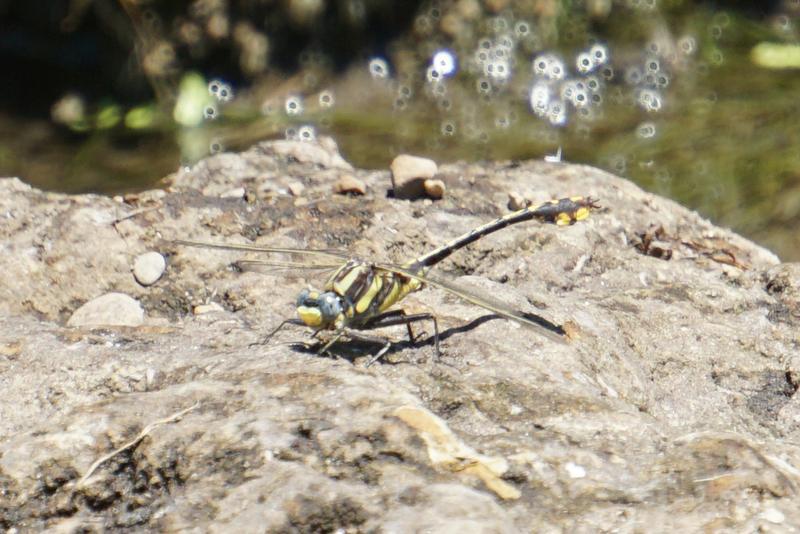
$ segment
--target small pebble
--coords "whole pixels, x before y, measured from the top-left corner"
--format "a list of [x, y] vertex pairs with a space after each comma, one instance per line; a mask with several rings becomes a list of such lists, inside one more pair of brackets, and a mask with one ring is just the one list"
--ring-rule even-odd
[[134, 263], [133, 272], [134, 276], [138, 283], [144, 286], [149, 286], [156, 282], [164, 273], [166, 266], [166, 260], [159, 252], [148, 252], [138, 256]]
[[366, 186], [364, 182], [350, 174], [343, 174], [334, 185], [334, 192], [338, 194], [345, 194], [364, 195], [366, 192]]
[[513, 211], [517, 211], [527, 206], [527, 203], [524, 197], [518, 193], [514, 192], [510, 192], [508, 195], [508, 202], [507, 206], [509, 210]]
[[143, 325], [144, 319], [144, 312], [138, 301], [123, 293], [108, 293], [87, 302], [77, 309], [67, 322], [67, 326], [73, 327], [96, 326], [129, 326], [134, 327]]
[[446, 191], [446, 187], [443, 181], [439, 179], [426, 179], [424, 182], [424, 188], [426, 193], [430, 198], [437, 199], [441, 199]]
[[425, 180], [432, 179], [438, 171], [438, 166], [433, 160], [404, 154], [396, 157], [391, 164], [392, 181], [395, 197], [409, 199], [421, 197], [426, 194], [424, 184]]
[[164, 375], [161, 371], [151, 367], [148, 367], [145, 372], [145, 387], [147, 391], [157, 390], [163, 380]]
[[289, 191], [291, 195], [297, 197], [301, 196], [305, 189], [302, 183], [298, 182], [293, 182], [287, 185]]
[[586, 471], [584, 467], [580, 465], [576, 464], [572, 462], [567, 462], [564, 466], [567, 473], [571, 478], [575, 479], [584, 478], [586, 475]]
[[785, 519], [785, 515], [779, 510], [775, 508], [771, 507], [767, 508], [760, 514], [762, 519], [774, 524], [779, 524], [783, 523]]
[[222, 193], [219, 198], [245, 198], [246, 189], [242, 187], [237, 187], [239, 188], [234, 188]]
[[194, 315], [201, 315], [216, 312], [224, 312], [224, 310], [218, 303], [210, 302], [212, 303], [198, 305], [193, 308]]

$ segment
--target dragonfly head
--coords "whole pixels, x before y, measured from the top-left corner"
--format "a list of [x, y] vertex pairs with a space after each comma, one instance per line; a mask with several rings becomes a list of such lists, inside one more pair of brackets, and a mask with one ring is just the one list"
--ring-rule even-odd
[[308, 326], [318, 328], [324, 328], [336, 322], [342, 315], [344, 310], [340, 297], [335, 293], [330, 291], [321, 293], [315, 290], [303, 289], [297, 297], [296, 305], [299, 318]]

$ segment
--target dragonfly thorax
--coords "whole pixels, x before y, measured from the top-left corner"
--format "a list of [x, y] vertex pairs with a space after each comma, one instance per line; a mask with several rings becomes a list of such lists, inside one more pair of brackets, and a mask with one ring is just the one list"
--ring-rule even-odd
[[325, 328], [334, 324], [343, 317], [344, 307], [341, 296], [331, 291], [321, 292], [314, 290], [304, 289], [299, 294], [296, 302], [297, 312], [300, 319], [304, 323], [309, 326], [319, 328]]

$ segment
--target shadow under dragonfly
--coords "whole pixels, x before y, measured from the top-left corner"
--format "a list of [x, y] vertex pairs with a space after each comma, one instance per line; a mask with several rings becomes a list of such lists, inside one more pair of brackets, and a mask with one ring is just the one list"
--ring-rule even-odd
[[[311, 343], [302, 341], [290, 342], [286, 343], [294, 350], [307, 354], [315, 354], [320, 356], [344, 359], [352, 363], [357, 359], [363, 357], [371, 357], [379, 343], [356, 339], [354, 340], [344, 338], [335, 342], [325, 351], [320, 354], [320, 349], [326, 345], [326, 341], [321, 339]], [[476, 318], [469, 322], [461, 325], [448, 328], [439, 333], [439, 342], [445, 341], [452, 336], [471, 331], [483, 324], [493, 320], [506, 318], [497, 314], [487, 314]], [[436, 338], [424, 331], [417, 334], [413, 340], [408, 339], [396, 341], [391, 341], [391, 345], [384, 355], [385, 356], [411, 348], [429, 346], [433, 346]], [[533, 313], [519, 312], [527, 319], [537, 323], [542, 327], [560, 336], [565, 336], [566, 334], [563, 328]], [[387, 365], [399, 365], [411, 363], [406, 361], [394, 361], [384, 358], [383, 363]]]

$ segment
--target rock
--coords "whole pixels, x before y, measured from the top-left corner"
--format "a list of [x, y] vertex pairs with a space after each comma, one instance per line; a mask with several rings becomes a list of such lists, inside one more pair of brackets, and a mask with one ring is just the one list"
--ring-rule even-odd
[[292, 196], [296, 197], [300, 197], [303, 193], [305, 189], [302, 183], [298, 182], [293, 182], [288, 184], [287, 188]]
[[366, 186], [363, 181], [356, 178], [350, 174], [344, 174], [338, 179], [333, 188], [334, 192], [338, 194], [343, 194], [364, 195], [366, 192]]
[[246, 192], [245, 188], [241, 187], [230, 189], [220, 194], [220, 198], [229, 198], [240, 199], [245, 197]]
[[[210, 157], [176, 177], [176, 189], [133, 209], [101, 196], [45, 193], [13, 180], [0, 180], [0, 273], [0, 526], [21, 531], [96, 530], [274, 532], [459, 530], [466, 532], [571, 531], [613, 531], [629, 525], [702, 526], [739, 532], [789, 528], [799, 524], [800, 450], [798, 270], [757, 245], [627, 181], [588, 167], [535, 161], [441, 165], [443, 175], [466, 177], [449, 181], [445, 201], [412, 203], [377, 194], [354, 199], [331, 194], [331, 184], [345, 172], [276, 153], [260, 144], [244, 153]], [[343, 256], [404, 263], [498, 216], [495, 201], [522, 184], [539, 199], [580, 194], [599, 198], [603, 208], [575, 225], [560, 227], [535, 221], [511, 225], [454, 253], [432, 276], [469, 272], [451, 283], [565, 327], [569, 342], [556, 343], [432, 285], [406, 296], [395, 309], [436, 314], [441, 335], [441, 358], [433, 358], [432, 325], [413, 325], [420, 343], [408, 343], [403, 325], [366, 332], [395, 340], [382, 362], [365, 370], [364, 363], [383, 345], [341, 339], [321, 355], [309, 328], [289, 323], [264, 344], [263, 339], [294, 312], [298, 292], [308, 285], [320, 288], [329, 275], [305, 267], [342, 265], [336, 254], [269, 253], [172, 246], [170, 238], [306, 251], [345, 248]], [[91, 330], [59, 328], [63, 311], [114, 290], [141, 301], [148, 312], [147, 327]], [[131, 247], [163, 253], [171, 265], [155, 287], [141, 287], [131, 275]], [[220, 193], [240, 186], [255, 192], [261, 183], [275, 183], [279, 193], [251, 204], [219, 200]], [[653, 224], [673, 254], [654, 257], [633, 244]], [[346, 170], [374, 192], [385, 186], [386, 172]], [[221, 302], [225, 313], [192, 314], [194, 303]], [[283, 194], [289, 183], [303, 181], [303, 198]]]
[[224, 312], [224, 308], [215, 302], [213, 302], [206, 304], [201, 304], [194, 307], [193, 310], [194, 315], [203, 315], [213, 313]]
[[142, 325], [144, 321], [144, 313], [138, 301], [123, 293], [109, 293], [88, 301], [75, 311], [67, 322], [67, 326], [74, 327], [117, 326], [127, 326], [134, 327]]
[[445, 185], [443, 181], [439, 179], [426, 179], [424, 182], [424, 189], [426, 193], [430, 198], [435, 199], [440, 199], [444, 196], [446, 189]]
[[509, 210], [513, 211], [517, 211], [527, 206], [526, 200], [523, 196], [518, 193], [514, 192], [510, 192], [508, 195], [508, 201], [507, 206]]
[[265, 149], [276, 155], [286, 158], [291, 158], [300, 162], [315, 164], [327, 168], [335, 168], [347, 170], [352, 170], [352, 166], [341, 157], [338, 147], [333, 139], [329, 137], [322, 137], [314, 141], [284, 140], [270, 141], [261, 145]]
[[160, 279], [166, 268], [166, 261], [163, 255], [157, 252], [152, 251], [139, 255], [134, 262], [133, 272], [134, 276], [139, 283], [144, 286], [148, 286], [153, 284]]
[[782, 524], [785, 520], [785, 515], [779, 510], [775, 508], [768, 508], [761, 512], [761, 518], [771, 523], [776, 524]]
[[424, 184], [425, 180], [433, 178], [438, 171], [438, 166], [433, 160], [426, 158], [403, 154], [396, 157], [392, 162], [390, 167], [392, 175], [392, 181], [394, 194], [395, 198], [412, 199], [421, 197], [426, 194]]

